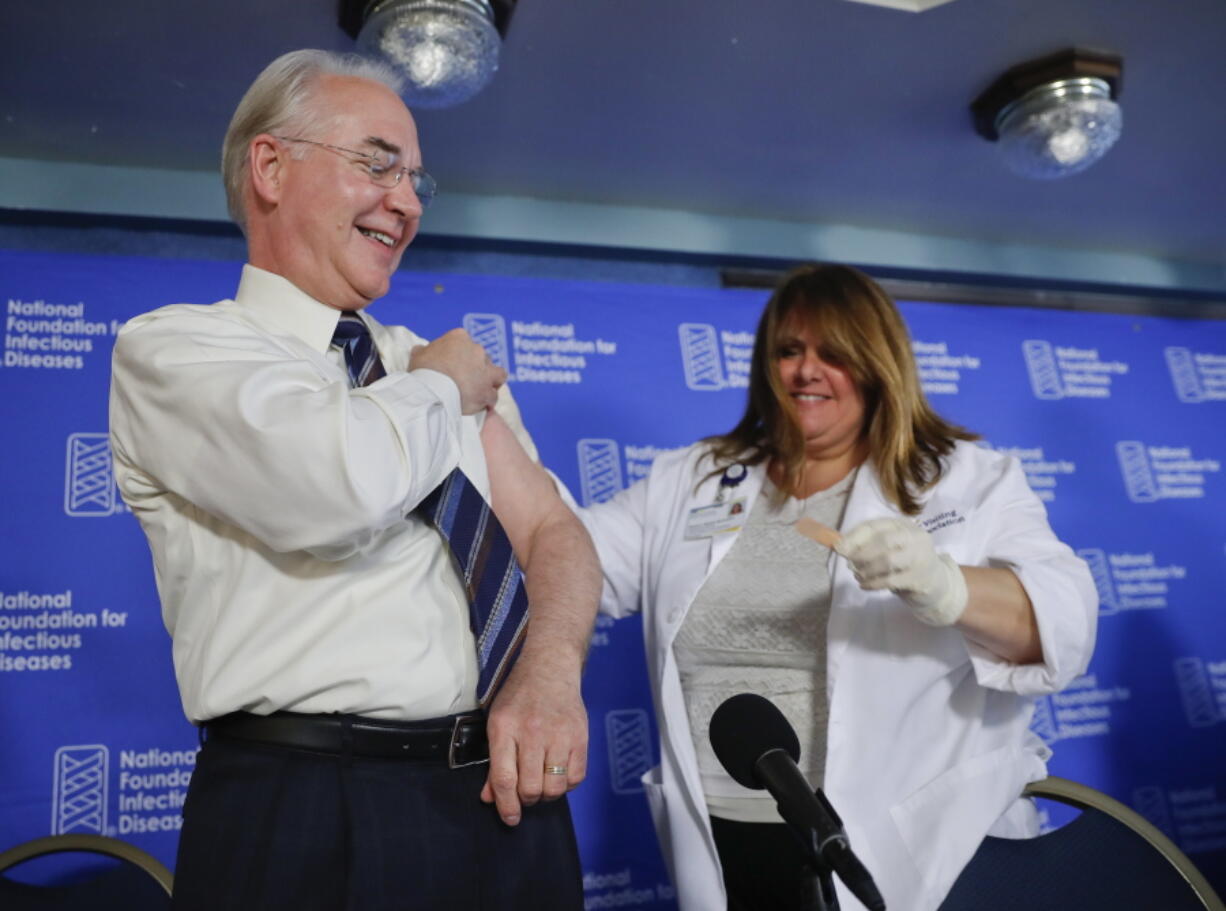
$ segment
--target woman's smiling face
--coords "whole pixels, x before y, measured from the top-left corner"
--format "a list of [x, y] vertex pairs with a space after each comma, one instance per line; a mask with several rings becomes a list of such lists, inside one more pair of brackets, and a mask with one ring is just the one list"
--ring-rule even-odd
[[783, 326], [776, 344], [777, 364], [782, 387], [798, 417], [808, 453], [812, 455], [841, 451], [855, 444], [862, 434], [866, 409], [863, 395], [847, 367], [839, 363], [823, 346], [822, 339], [811, 329], [796, 319], [788, 319]]

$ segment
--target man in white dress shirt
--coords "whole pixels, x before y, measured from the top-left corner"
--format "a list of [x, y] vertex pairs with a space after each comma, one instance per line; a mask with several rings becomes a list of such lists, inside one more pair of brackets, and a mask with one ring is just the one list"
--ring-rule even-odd
[[[297, 51], [273, 61], [246, 93], [227, 132], [222, 163], [231, 212], [246, 234], [249, 255], [235, 298], [210, 305], [173, 304], [135, 318], [119, 333], [112, 366], [111, 431], [117, 481], [148, 536], [185, 713], [202, 728], [204, 742], [185, 808], [174, 892], [176, 908], [312, 911], [582, 907], [580, 868], [564, 794], [585, 776], [587, 725], [579, 680], [601, 580], [589, 537], [558, 497], [505, 390], [505, 373], [459, 328], [429, 343], [402, 327], [379, 325], [362, 311], [384, 293], [434, 191], [423, 169], [415, 125], [391, 73], [373, 62], [316, 51]], [[492, 505], [522, 567], [532, 614], [517, 659], [484, 712], [476, 696], [479, 665], [465, 587], [444, 537], [414, 509], [458, 467]], [[379, 364], [356, 382], [338, 338], [344, 322], [373, 339]]]

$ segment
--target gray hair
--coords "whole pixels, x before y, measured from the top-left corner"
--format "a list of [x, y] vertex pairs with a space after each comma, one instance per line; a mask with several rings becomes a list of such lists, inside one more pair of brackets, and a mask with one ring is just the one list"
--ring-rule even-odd
[[[316, 49], [303, 49], [284, 54], [268, 65], [253, 82], [241, 100], [230, 122], [222, 145], [222, 173], [230, 216], [242, 230], [247, 230], [243, 191], [249, 170], [248, 151], [252, 140], [260, 133], [300, 135], [325, 124], [321, 112], [312, 108], [312, 96], [320, 78], [326, 76], [346, 76], [367, 79], [386, 85], [399, 95], [404, 81], [389, 65], [371, 58]], [[294, 150], [297, 156], [305, 155], [305, 150]]]

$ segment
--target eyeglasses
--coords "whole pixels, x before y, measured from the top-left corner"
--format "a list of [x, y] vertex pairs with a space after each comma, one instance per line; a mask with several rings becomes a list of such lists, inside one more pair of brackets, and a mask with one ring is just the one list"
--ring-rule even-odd
[[372, 183], [378, 186], [391, 189], [399, 185], [406, 173], [410, 179], [410, 185], [423, 209], [429, 207], [437, 192], [437, 183], [424, 169], [401, 166], [376, 153], [370, 153], [349, 149], [326, 143], [303, 138], [279, 136], [274, 137], [285, 142], [305, 143], [355, 157], [361, 165]]

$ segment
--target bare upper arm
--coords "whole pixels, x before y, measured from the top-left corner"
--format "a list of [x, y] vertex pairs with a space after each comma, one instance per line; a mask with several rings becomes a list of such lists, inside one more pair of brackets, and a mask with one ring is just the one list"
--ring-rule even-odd
[[488, 411], [483, 425], [481, 437], [491, 488], [491, 507], [506, 531], [520, 564], [526, 567], [530, 561], [532, 540], [537, 531], [560, 512], [570, 515], [556, 490], [548, 473], [528, 455], [510, 427], [497, 412]]

